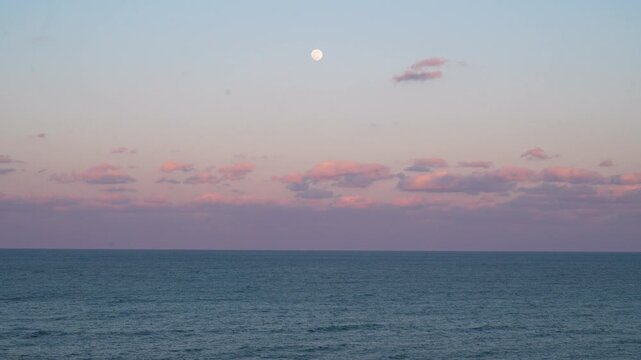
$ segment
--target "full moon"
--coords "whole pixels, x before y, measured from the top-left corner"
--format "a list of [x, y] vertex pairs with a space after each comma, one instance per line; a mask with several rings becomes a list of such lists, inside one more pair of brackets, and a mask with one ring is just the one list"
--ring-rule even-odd
[[315, 61], [320, 61], [323, 57], [323, 52], [319, 49], [314, 49], [311, 53], [311, 58]]

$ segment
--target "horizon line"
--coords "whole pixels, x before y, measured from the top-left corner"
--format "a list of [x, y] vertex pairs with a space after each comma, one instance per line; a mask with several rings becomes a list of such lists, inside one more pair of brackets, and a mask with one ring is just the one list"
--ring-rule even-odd
[[545, 254], [556, 253], [571, 253], [594, 254], [641, 254], [641, 250], [624, 251], [618, 250], [601, 250], [597, 251], [579, 250], [430, 250], [408, 249], [373, 249], [369, 250], [361, 249], [226, 249], [222, 248], [218, 249], [214, 248], [210, 249], [192, 248], [68, 248], [64, 247], [56, 248], [38, 248], [0, 247], [0, 251], [8, 250], [47, 251], [165, 251], [198, 252], [354, 252], [369, 253], [373, 252], [382, 253], [388, 252], [389, 253], [541, 253]]

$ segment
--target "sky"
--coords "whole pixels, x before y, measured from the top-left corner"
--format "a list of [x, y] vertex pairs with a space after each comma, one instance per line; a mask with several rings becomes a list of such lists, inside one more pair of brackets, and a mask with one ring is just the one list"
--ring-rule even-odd
[[[641, 251], [641, 3], [629, 1], [316, 1], [0, 1], [0, 248], [80, 248], [510, 251]], [[323, 50], [321, 62], [309, 57], [313, 49]]]

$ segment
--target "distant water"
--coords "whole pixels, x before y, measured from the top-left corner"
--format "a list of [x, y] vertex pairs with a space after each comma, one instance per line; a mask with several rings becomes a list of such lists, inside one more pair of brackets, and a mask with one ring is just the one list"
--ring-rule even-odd
[[530, 253], [311, 252], [106, 251], [37, 250], [0, 250], [0, 359], [578, 359], [641, 359], [641, 254]]

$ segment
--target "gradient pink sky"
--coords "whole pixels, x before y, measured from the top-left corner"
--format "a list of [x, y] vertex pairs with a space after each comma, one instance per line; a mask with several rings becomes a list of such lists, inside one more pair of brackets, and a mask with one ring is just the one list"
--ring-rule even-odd
[[[258, 3], [249, 13], [237, 2], [214, 3], [31, 3], [11, 2], [0, 4], [0, 171], [0, 247], [41, 248], [342, 249], [403, 250], [641, 251], [641, 43], [641, 6], [623, 2], [507, 3], [372, 3], [367, 6], [288, 2]], [[326, 55], [321, 62], [312, 61], [308, 52], [320, 47]], [[439, 19], [423, 20], [420, 9], [439, 13]]]

